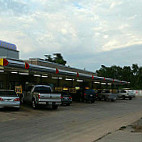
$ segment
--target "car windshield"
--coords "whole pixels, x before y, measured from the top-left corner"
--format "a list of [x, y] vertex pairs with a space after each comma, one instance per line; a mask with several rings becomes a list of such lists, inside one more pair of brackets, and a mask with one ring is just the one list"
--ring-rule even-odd
[[88, 94], [94, 94], [96, 92], [92, 89], [89, 89], [84, 91]]
[[0, 96], [16, 96], [18, 95], [14, 92], [16, 91], [0, 91]]
[[51, 93], [51, 91], [50, 87], [46, 87], [42, 86], [43, 87], [36, 87], [34, 90], [34, 92], [43, 93]]
[[108, 90], [106, 90], [105, 93], [110, 93], [110, 91]]
[[60, 94], [64, 97], [70, 97], [70, 95], [64, 92], [63, 92]]
[[126, 93], [126, 91], [124, 90], [119, 91], [122, 93]]

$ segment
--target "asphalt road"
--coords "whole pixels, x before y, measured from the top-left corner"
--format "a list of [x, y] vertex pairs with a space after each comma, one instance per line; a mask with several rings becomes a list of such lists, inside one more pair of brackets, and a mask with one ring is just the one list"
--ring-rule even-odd
[[92, 142], [96, 140], [106, 134], [114, 131], [118, 129], [122, 126], [128, 125], [133, 122], [142, 117], [142, 98], [136, 98], [132, 100], [118, 100], [115, 102], [103, 102], [98, 101], [93, 104], [79, 103], [74, 103], [70, 106], [60, 106], [58, 110], [53, 110], [42, 108], [38, 110], [33, 110], [28, 106], [22, 106], [21, 111], [9, 110], [0, 110], [0, 142]]

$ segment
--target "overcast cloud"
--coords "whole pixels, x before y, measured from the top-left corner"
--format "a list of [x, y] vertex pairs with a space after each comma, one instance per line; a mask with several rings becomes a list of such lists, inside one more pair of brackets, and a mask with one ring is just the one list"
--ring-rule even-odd
[[44, 54], [50, 54], [60, 52], [67, 61], [69, 65], [80, 68], [94, 71], [97, 69], [99, 69], [102, 64], [107, 66], [116, 65], [124, 66], [125, 65], [130, 65], [133, 63], [137, 63], [141, 65], [142, 55], [142, 11], [141, 13], [142, 5], [142, 0], [0, 0], [0, 40], [2, 40], [16, 44], [20, 52], [20, 56], [22, 59], [26, 59], [30, 57], [37, 57], [44, 58]]

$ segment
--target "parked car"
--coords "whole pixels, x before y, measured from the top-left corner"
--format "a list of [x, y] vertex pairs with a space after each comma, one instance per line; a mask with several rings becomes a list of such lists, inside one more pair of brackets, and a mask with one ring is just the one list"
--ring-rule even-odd
[[62, 92], [61, 95], [61, 101], [63, 106], [64, 104], [69, 106], [72, 102], [72, 97], [66, 92]]
[[111, 101], [116, 101], [117, 99], [117, 93], [111, 93], [110, 90], [104, 90], [100, 91], [96, 94], [99, 94], [97, 96], [98, 100]]
[[133, 90], [126, 90], [126, 91], [129, 95], [130, 96], [133, 98], [135, 98], [135, 91]]
[[33, 108], [35, 109], [38, 108], [39, 105], [50, 106], [53, 108], [51, 109], [57, 109], [58, 107], [61, 103], [61, 94], [59, 93], [53, 93], [53, 91], [51, 87], [46, 85], [34, 85], [31, 90], [32, 91], [26, 91], [24, 94], [24, 102], [29, 103], [31, 103]]
[[126, 100], [124, 99], [128, 98], [130, 100], [134, 97], [125, 90], [118, 90], [118, 98]]
[[0, 90], [0, 108], [10, 107], [18, 109], [20, 109], [20, 99], [18, 95], [17, 95], [15, 91], [11, 90]]
[[83, 99], [82, 97], [83, 101], [88, 102], [94, 103], [96, 99], [96, 96], [97, 92], [95, 90], [91, 89], [86, 89], [85, 91], [84, 89]]

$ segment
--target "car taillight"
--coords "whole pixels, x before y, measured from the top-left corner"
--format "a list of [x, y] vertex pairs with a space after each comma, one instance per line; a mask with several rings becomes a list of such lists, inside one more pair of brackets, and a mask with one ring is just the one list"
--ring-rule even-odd
[[63, 98], [61, 95], [61, 100]]
[[20, 98], [16, 98], [16, 99], [13, 100], [15, 101], [20, 101]]
[[40, 99], [40, 94], [38, 94], [38, 99]]
[[72, 99], [72, 97], [69, 97], [69, 99]]
[[86, 96], [86, 93], [84, 93], [84, 96]]
[[3, 101], [2, 97], [1, 99], [0, 97], [0, 101]]

